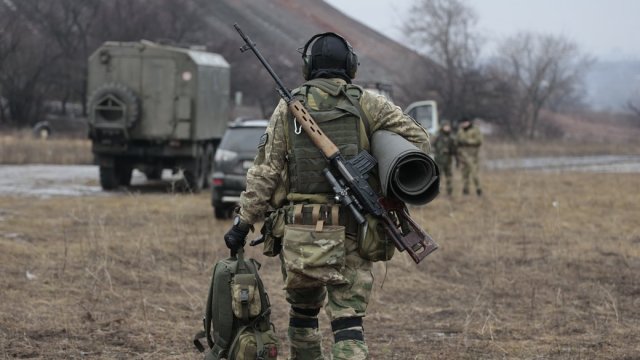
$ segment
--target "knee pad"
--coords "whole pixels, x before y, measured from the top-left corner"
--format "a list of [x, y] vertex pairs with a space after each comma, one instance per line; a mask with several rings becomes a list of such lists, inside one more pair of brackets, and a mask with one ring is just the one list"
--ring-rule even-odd
[[332, 330], [334, 334], [334, 343], [346, 340], [353, 340], [364, 341], [364, 337], [362, 321], [362, 317], [347, 317], [345, 318], [339, 318], [332, 321], [331, 324]]
[[[290, 319], [289, 326], [299, 328], [313, 328], [317, 329], [319, 327], [318, 322], [317, 315], [319, 314], [320, 308], [307, 309], [295, 307], [291, 306], [292, 312]], [[301, 315], [299, 317], [295, 315]]]

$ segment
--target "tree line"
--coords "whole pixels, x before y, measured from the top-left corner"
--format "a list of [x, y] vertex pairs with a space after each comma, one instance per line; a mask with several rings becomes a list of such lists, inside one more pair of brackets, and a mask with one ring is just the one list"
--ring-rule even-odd
[[[237, 52], [237, 43], [223, 38], [213, 39], [207, 32], [210, 28], [202, 9], [204, 0], [0, 0], [0, 124], [15, 126], [29, 126], [42, 119], [47, 110], [46, 106], [54, 100], [64, 112], [68, 103], [80, 104], [84, 115], [87, 95], [87, 57], [105, 41], [137, 41], [141, 39], [159, 40], [177, 44], [205, 44], [208, 49], [222, 54], [233, 64], [246, 71], [232, 71], [232, 88], [244, 90], [246, 97], [257, 100], [266, 114], [273, 100], [272, 84], [267, 76], [255, 76], [255, 72], [263, 71], [255, 60]], [[591, 61], [575, 43], [561, 36], [527, 33], [518, 34], [501, 41], [493, 58], [481, 58], [480, 53], [485, 42], [476, 28], [477, 14], [462, 0], [415, 0], [412, 10], [405, 22], [405, 30], [415, 46], [439, 65], [419, 70], [421, 79], [414, 89], [431, 95], [438, 101], [443, 119], [456, 120], [463, 116], [481, 117], [498, 125], [505, 133], [514, 137], [536, 137], [543, 129], [540, 119], [541, 109], [563, 110], [581, 105], [582, 92], [581, 79]], [[299, 74], [297, 63], [273, 62], [276, 69], [287, 82], [295, 83]], [[264, 51], [266, 56], [282, 57], [275, 48]]]
[[60, 101], [63, 112], [68, 102], [81, 103], [85, 114], [85, 100], [87, 96], [87, 58], [103, 41], [136, 41], [142, 39], [168, 39], [174, 42], [196, 41], [202, 20], [193, 1], [182, 0], [1, 0], [0, 6], [0, 122], [16, 126], [28, 126], [43, 118], [47, 101]]
[[568, 38], [558, 35], [524, 32], [505, 38], [498, 43], [494, 55], [486, 57], [479, 56], [486, 42], [477, 27], [478, 15], [464, 0], [415, 0], [404, 27], [414, 46], [438, 63], [425, 78], [423, 86], [430, 89], [436, 93], [443, 117], [454, 121], [463, 116], [479, 117], [496, 124], [507, 134], [515, 138], [524, 137], [533, 138], [545, 132], [540, 115], [543, 108], [560, 111], [583, 107], [582, 99], [584, 95], [583, 78], [592, 61], [590, 56], [582, 52], [578, 45]]

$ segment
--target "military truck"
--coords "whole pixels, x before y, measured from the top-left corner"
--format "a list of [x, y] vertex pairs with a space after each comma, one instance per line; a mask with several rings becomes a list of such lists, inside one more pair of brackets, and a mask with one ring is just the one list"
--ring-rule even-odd
[[101, 185], [104, 191], [130, 185], [133, 168], [141, 171], [150, 179], [160, 179], [163, 169], [170, 169], [175, 173], [182, 171], [187, 186], [195, 193], [208, 185], [214, 154], [229, 120], [230, 66], [221, 55], [204, 51], [165, 45], [143, 40], [139, 42], [106, 42], [88, 58], [88, 112], [89, 134], [96, 163], [99, 167]]

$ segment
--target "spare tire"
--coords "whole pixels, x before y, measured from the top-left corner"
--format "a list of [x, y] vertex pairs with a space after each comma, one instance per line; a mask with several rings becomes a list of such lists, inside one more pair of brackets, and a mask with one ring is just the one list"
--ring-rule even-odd
[[100, 85], [88, 98], [89, 122], [94, 126], [104, 123], [114, 123], [119, 122], [127, 128], [132, 128], [139, 120], [141, 113], [141, 104], [139, 99], [131, 88], [119, 83], [107, 83]]

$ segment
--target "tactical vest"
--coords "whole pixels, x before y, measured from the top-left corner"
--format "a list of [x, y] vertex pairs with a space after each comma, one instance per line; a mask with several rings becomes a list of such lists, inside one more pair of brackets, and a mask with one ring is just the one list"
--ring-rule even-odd
[[[362, 89], [357, 86], [349, 84], [340, 85], [329, 79], [314, 79], [307, 82], [292, 92], [295, 98], [301, 101], [309, 113], [323, 131], [338, 148], [345, 159], [349, 159], [355, 156], [363, 149], [368, 150], [369, 146], [368, 134], [369, 130], [369, 121], [359, 105]], [[306, 194], [332, 194], [332, 188], [322, 174], [322, 170], [327, 167], [327, 163], [322, 153], [313, 143], [291, 114], [285, 127], [288, 152], [288, 170], [290, 186], [289, 193]]]

